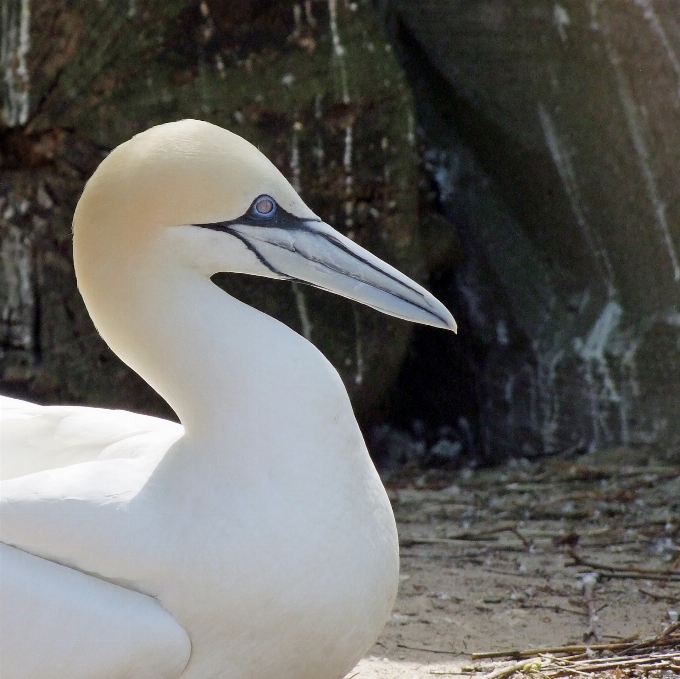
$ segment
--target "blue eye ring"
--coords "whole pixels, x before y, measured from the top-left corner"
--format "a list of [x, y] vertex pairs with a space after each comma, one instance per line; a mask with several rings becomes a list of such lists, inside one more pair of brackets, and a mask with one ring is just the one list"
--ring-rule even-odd
[[276, 214], [277, 208], [277, 203], [273, 198], [265, 194], [263, 194], [254, 200], [250, 210], [252, 216], [259, 219], [271, 219]]

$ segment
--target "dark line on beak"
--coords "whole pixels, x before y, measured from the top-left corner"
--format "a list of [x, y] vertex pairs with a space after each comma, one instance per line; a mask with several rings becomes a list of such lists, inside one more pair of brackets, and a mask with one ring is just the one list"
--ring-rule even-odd
[[241, 234], [236, 232], [227, 226], [226, 228], [220, 229], [214, 229], [226, 232], [232, 235], [242, 242], [257, 258], [263, 265], [273, 273], [281, 277], [286, 280], [296, 280], [296, 279], [276, 269], [262, 254], [246, 237]]
[[[413, 307], [431, 315], [446, 324], [446, 320], [437, 314], [431, 307], [422, 305], [401, 295], [397, 292], [388, 289], [375, 283], [364, 280], [343, 269], [334, 266], [317, 258], [308, 256], [296, 247], [293, 251], [307, 261], [320, 265], [331, 271], [383, 292], [388, 295], [396, 298]], [[354, 259], [368, 266], [379, 273], [390, 278], [411, 292], [418, 294], [426, 305], [425, 297], [421, 293], [388, 274], [378, 267], [372, 265], [357, 254], [352, 252], [336, 239], [317, 231], [309, 230], [312, 235], [322, 237], [345, 252], [352, 255]], [[289, 279], [328, 292], [329, 290], [308, 281], [290, 276]], [[268, 245], [291, 251], [284, 246], [267, 240]]]
[[[317, 258], [305, 254], [296, 247], [295, 252], [305, 259], [320, 265], [329, 270], [357, 281], [363, 284], [377, 289], [433, 316], [445, 323], [448, 322], [432, 310], [430, 306], [422, 306], [394, 291], [385, 288], [375, 283], [364, 280], [343, 269], [334, 266]], [[295, 230], [304, 231], [315, 236], [321, 237], [331, 244], [381, 275], [385, 276], [410, 292], [419, 296], [425, 305], [427, 304], [425, 296], [420, 292], [412, 288], [394, 276], [366, 260], [346, 246], [333, 235], [314, 230], [301, 224]], [[315, 284], [299, 279], [294, 279], [304, 284], [323, 289]], [[284, 246], [270, 241], [266, 241], [272, 246], [288, 250]]]
[[[407, 303], [420, 308], [417, 304], [403, 297], [399, 294], [374, 283], [362, 279], [345, 270], [317, 258], [309, 256], [297, 249], [294, 251], [308, 261], [318, 264], [331, 271], [347, 277], [374, 288], [380, 290], [385, 293], [398, 298]], [[333, 239], [327, 238], [326, 234], [319, 234], [315, 231], [313, 235], [319, 235], [325, 238], [334, 245], [337, 245]], [[354, 258], [370, 267], [370, 263], [358, 256]], [[387, 275], [381, 269], [375, 269], [382, 274]], [[277, 247], [283, 247], [273, 243], [269, 243]], [[403, 286], [410, 290], [407, 286]]]
[[[397, 298], [403, 301], [407, 304], [427, 313], [446, 324], [448, 322], [436, 313], [430, 308], [425, 308], [410, 300], [406, 299], [395, 293], [385, 290], [382, 288], [378, 288], [387, 294]], [[323, 291], [327, 293], [332, 291], [317, 284], [301, 279], [291, 277], [289, 280]], [[345, 298], [355, 303], [362, 304], [369, 307], [386, 314], [395, 317], [394, 313], [385, 309], [363, 302], [358, 302], [348, 297]], [[364, 283], [372, 287], [378, 287], [371, 284]], [[338, 295], [339, 296], [344, 297], [344, 295]]]
[[309, 229], [309, 232], [322, 236], [328, 241], [355, 259], [361, 262], [370, 268], [394, 281], [411, 292], [416, 294], [424, 300], [425, 298], [421, 292], [413, 289], [393, 275], [359, 256], [334, 236]]
[[[248, 213], [236, 219], [228, 221], [194, 225], [201, 227], [228, 233], [239, 240], [257, 257], [258, 261], [270, 271], [285, 280], [295, 281], [316, 288], [329, 291], [320, 286], [284, 273], [273, 266], [254, 244], [246, 236], [231, 228], [232, 226], [253, 227], [260, 229], [280, 229], [290, 232], [300, 231], [323, 238], [330, 244], [377, 273], [388, 278], [421, 299], [423, 306], [379, 285], [361, 279], [344, 270], [316, 258], [304, 254], [297, 249], [293, 250], [306, 260], [322, 266], [335, 273], [342, 275], [394, 297], [415, 308], [425, 312], [447, 324], [447, 320], [441, 317], [429, 306], [423, 293], [415, 290], [395, 276], [376, 265], [364, 259], [334, 236], [315, 229], [310, 225], [323, 222], [319, 219], [299, 218], [279, 206], [274, 218], [266, 222], [255, 219]], [[268, 245], [291, 251], [277, 242], [265, 241]]]

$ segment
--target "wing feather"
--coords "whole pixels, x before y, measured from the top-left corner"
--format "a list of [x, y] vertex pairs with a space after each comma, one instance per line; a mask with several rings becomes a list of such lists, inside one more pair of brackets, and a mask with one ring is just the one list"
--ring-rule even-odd
[[0, 480], [7, 479], [93, 460], [161, 454], [184, 433], [182, 426], [170, 421], [120, 410], [75, 406], [42, 406], [0, 395]]
[[96, 578], [0, 543], [0, 660], [3, 679], [156, 679], [175, 679], [181, 675], [189, 659], [192, 648], [187, 634], [169, 613], [153, 598]]

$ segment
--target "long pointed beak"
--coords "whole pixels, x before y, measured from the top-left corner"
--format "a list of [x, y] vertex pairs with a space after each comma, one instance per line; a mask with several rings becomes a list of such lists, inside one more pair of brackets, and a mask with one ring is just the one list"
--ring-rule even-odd
[[284, 226], [272, 224], [264, 226], [231, 222], [225, 229], [244, 243], [274, 275], [308, 284], [362, 303], [382, 312], [405, 320], [456, 331], [456, 323], [449, 310], [424, 288], [346, 237], [324, 222], [295, 218]]

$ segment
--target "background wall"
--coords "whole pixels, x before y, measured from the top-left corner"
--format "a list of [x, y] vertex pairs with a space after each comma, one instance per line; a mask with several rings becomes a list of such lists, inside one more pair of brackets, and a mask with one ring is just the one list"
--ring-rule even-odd
[[309, 336], [339, 368], [376, 454], [395, 460], [447, 464], [619, 445], [654, 444], [662, 455], [680, 457], [680, 75], [680, 22], [673, 0], [389, 0], [343, 0], [171, 0], [75, 0], [0, 0], [1, 121], [0, 133], [0, 391], [40, 401], [90, 403], [168, 414], [166, 405], [104, 346], [91, 325], [76, 289], [71, 260], [70, 219], [84, 182], [111, 147], [152, 124], [185, 117], [200, 117], [229, 128], [257, 144], [284, 171], [315, 211], [366, 247], [432, 287], [460, 320], [459, 336], [412, 326], [323, 293], [282, 283], [223, 276], [218, 284]]
[[[111, 148], [150, 125], [193, 116], [230, 128], [260, 147], [287, 176], [317, 213], [355, 240], [417, 279], [425, 276], [417, 230], [417, 168], [412, 101], [402, 73], [380, 27], [378, 15], [368, 3], [335, 2], [146, 0], [2, 0], [0, 170], [0, 390], [43, 402], [88, 403], [168, 414], [166, 405], [104, 346], [90, 321], [76, 288], [71, 256], [70, 227], [73, 211], [86, 179]], [[307, 287], [245, 277], [221, 276], [217, 282], [235, 295], [286, 322], [316, 343], [340, 370], [361, 418], [369, 419], [379, 412], [398, 374], [412, 332], [411, 325]]]
[[[472, 371], [478, 417], [477, 441], [482, 455], [489, 457], [557, 452], [578, 444], [586, 448], [655, 443], [664, 454], [678, 455], [680, 435], [680, 179], [680, 22], [676, 3], [669, 0], [440, 0], [434, 2], [391, 0], [380, 7], [413, 86], [424, 146], [423, 154], [441, 213], [460, 231], [465, 263], [443, 271], [432, 284], [461, 320], [461, 357], [446, 347], [435, 349], [436, 357], [425, 358], [425, 347], [441, 341], [425, 332], [417, 364], [439, 366], [444, 373], [463, 362]], [[456, 404], [456, 385], [439, 384], [429, 402]], [[452, 411], [442, 416], [450, 421], [458, 414]], [[415, 385], [413, 394], [427, 398]]]

